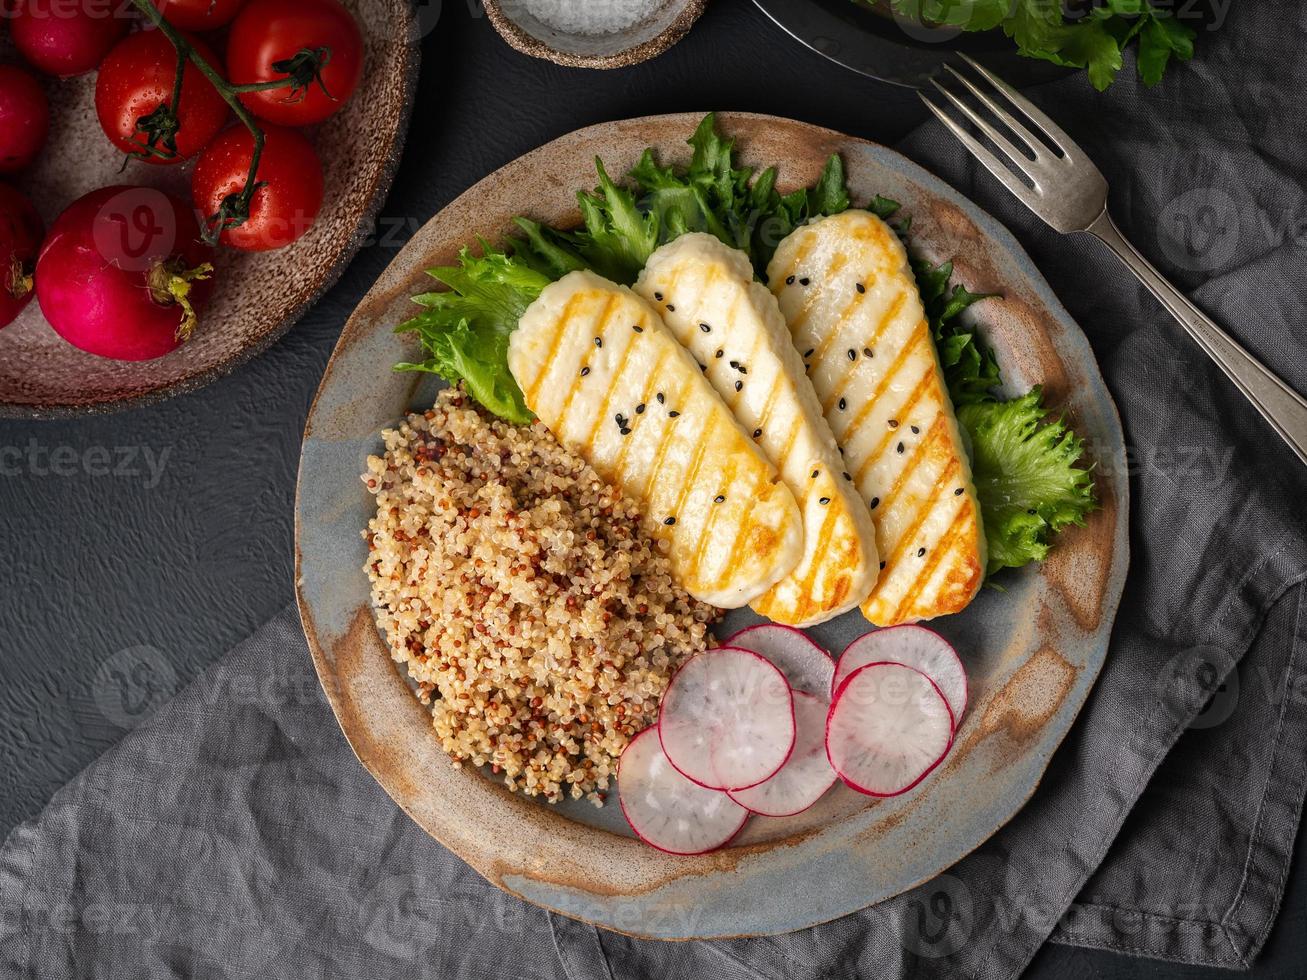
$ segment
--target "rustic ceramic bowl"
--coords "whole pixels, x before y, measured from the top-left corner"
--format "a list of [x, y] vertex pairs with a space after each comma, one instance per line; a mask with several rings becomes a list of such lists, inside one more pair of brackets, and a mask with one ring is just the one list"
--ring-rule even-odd
[[[698, 115], [682, 114], [599, 125], [565, 136], [511, 163], [464, 193], [422, 229], [385, 271], [345, 326], [309, 417], [301, 462], [297, 507], [297, 594], [306, 634], [325, 693], [359, 759], [413, 819], [492, 882], [533, 902], [619, 931], [665, 939], [788, 932], [822, 922], [904, 891], [948, 867], [988, 838], [1026, 802], [1079, 710], [1103, 662], [1127, 566], [1127, 480], [1120, 423], [1086, 340], [1009, 233], [946, 185], [891, 150], [814, 126], [765, 116], [728, 114], [719, 118], [750, 166], [779, 165], [783, 187], [811, 183], [832, 151], [843, 155], [856, 201], [881, 193], [900, 201], [912, 219], [912, 245], [927, 258], [954, 257], [958, 278], [974, 290], [1003, 294], [973, 308], [1014, 392], [1041, 382], [1056, 410], [1065, 411], [1092, 451], [1101, 506], [1085, 527], [1063, 533], [1048, 562], [1004, 577], [1004, 591], [986, 588], [964, 613], [931, 623], [955, 643], [969, 667], [972, 697], [951, 755], [924, 783], [901, 797], [876, 801], [839, 787], [803, 815], [782, 819], [754, 818], [734, 845], [711, 855], [677, 858], [633, 840], [616, 805], [542, 804], [508, 792], [486, 772], [453, 768], [438, 744], [428, 716], [391, 660], [371, 614], [361, 532], [375, 506], [360, 479], [366, 456], [382, 449], [378, 430], [429, 404], [435, 388], [428, 379], [389, 368], [419, 354], [410, 335], [394, 335], [392, 327], [413, 313], [410, 295], [431, 288], [423, 269], [453, 261], [459, 247], [479, 236], [501, 239], [518, 213], [567, 227], [579, 220], [573, 190], [593, 185], [593, 157], [600, 154], [614, 174], [629, 168], [648, 145], [664, 160], [683, 160]], [[810, 632], [835, 652], [870, 628], [855, 611]], [[727, 617], [722, 633], [757, 620], [742, 610]]]
[[511, 46], [522, 53], [570, 67], [608, 69], [634, 65], [662, 54], [683, 37], [703, 12], [707, 0], [664, 0], [651, 16], [632, 26], [616, 33], [598, 34], [569, 33], [555, 28], [532, 14], [525, 0], [483, 0], [485, 9], [494, 27]]
[[[417, 77], [419, 53], [417, 27], [409, 0], [342, 0], [358, 19], [365, 41], [365, 73], [357, 92], [341, 111], [310, 134], [322, 159], [325, 181], [324, 208], [310, 231], [286, 248], [258, 254], [219, 250], [214, 295], [192, 340], [160, 359], [134, 363], [114, 361], [82, 352], [63, 341], [46, 323], [35, 300], [12, 325], [0, 330], [0, 415], [43, 416], [109, 410], [198, 388], [267, 348], [334, 283], [370, 232], [399, 160]], [[189, 200], [190, 164], [163, 168], [133, 161], [121, 172], [123, 157], [101, 132], [94, 106], [95, 73], [46, 85], [53, 115], [49, 142], [35, 166], [16, 184], [31, 197], [48, 225], [71, 201], [96, 188], [113, 184], [140, 184], [159, 187]]]

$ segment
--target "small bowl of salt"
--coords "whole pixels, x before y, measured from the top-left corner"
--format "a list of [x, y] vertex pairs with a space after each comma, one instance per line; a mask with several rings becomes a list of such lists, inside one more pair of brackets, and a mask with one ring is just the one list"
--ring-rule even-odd
[[636, 64], [661, 54], [682, 38], [702, 13], [707, 0], [484, 0], [484, 6], [493, 25], [511, 46], [524, 53], [570, 67], [617, 68]]

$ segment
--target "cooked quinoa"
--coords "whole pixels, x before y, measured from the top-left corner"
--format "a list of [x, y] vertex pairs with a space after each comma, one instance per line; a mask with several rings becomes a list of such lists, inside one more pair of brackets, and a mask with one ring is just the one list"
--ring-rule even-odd
[[653, 722], [672, 670], [712, 642], [707, 627], [718, 611], [690, 597], [673, 582], [668, 559], [642, 528], [638, 507], [557, 442], [542, 424], [516, 427], [485, 414], [457, 389], [445, 389], [427, 413], [410, 415], [397, 429], [383, 431], [385, 455], [369, 457], [363, 480], [376, 498], [377, 512], [364, 533], [369, 549], [367, 567], [376, 615], [395, 660], [405, 665], [423, 702], [430, 705], [437, 737], [456, 764], [491, 765], [511, 789], [553, 800], [586, 796], [600, 804], [628, 740]]

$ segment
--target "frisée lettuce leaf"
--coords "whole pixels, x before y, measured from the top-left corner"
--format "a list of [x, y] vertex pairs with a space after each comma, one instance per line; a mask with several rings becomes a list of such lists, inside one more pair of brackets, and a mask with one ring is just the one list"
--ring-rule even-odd
[[[814, 185], [781, 195], [774, 167], [758, 173], [735, 165], [734, 142], [718, 133], [710, 113], [689, 140], [693, 153], [688, 167], [665, 166], [647, 149], [621, 184], [596, 160], [598, 187], [578, 194], [583, 224], [565, 231], [524, 218], [517, 219], [518, 232], [497, 249], [482, 240], [479, 255], [464, 247], [456, 264], [428, 270], [446, 288], [413, 297], [423, 309], [396, 330], [417, 333], [425, 359], [396, 365], [397, 370], [429, 371], [464, 387], [483, 407], [511, 422], [524, 425], [533, 419], [507, 363], [508, 339], [526, 309], [550, 283], [575, 270], [589, 269], [620, 283], [632, 284], [655, 248], [690, 231], [703, 231], [748, 254], [760, 280], [780, 240], [812, 217], [840, 213], [852, 206], [842, 159], [833, 154]], [[1083, 444], [1061, 419], [1050, 419], [1039, 387], [1011, 401], [1000, 398], [1001, 370], [991, 350], [963, 312], [987, 296], [954, 282], [953, 263], [934, 264], [914, 256], [912, 267], [951, 397], [968, 440], [989, 553], [988, 573], [1044, 559], [1054, 535], [1069, 524], [1081, 524], [1095, 505], [1091, 472], [1083, 462]], [[877, 195], [865, 207], [892, 224], [906, 243], [909, 225], [895, 201]]]

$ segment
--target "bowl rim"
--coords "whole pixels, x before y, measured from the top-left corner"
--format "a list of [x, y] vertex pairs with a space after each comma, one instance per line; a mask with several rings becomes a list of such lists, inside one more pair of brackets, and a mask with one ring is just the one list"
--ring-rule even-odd
[[583, 55], [561, 51], [530, 35], [505, 13], [500, 0], [482, 0], [485, 11], [496, 30], [510, 46], [522, 54], [547, 60], [565, 67], [600, 69], [611, 69], [632, 66], [651, 59], [667, 51], [684, 37], [706, 9], [707, 0], [686, 0], [674, 19], [662, 32], [640, 43], [608, 55]]

